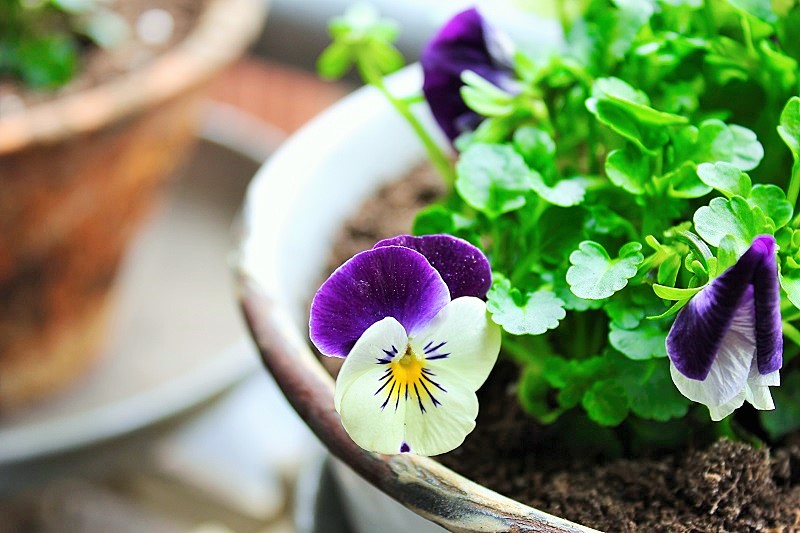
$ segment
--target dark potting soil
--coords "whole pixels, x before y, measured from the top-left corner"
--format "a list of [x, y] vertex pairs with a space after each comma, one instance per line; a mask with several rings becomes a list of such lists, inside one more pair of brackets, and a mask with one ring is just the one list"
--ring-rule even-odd
[[[27, 106], [83, 90], [111, 80], [119, 75], [142, 67], [188, 36], [209, 0], [118, 0], [107, 4], [109, 8], [126, 22], [128, 29], [127, 37], [112, 48], [104, 49], [88, 43], [83, 44], [77, 73], [74, 79], [56, 90], [29, 91], [15, 81], [0, 78], [0, 114], [15, 112]], [[152, 9], [166, 12], [172, 20], [172, 28], [167, 38], [157, 42], [145, 41], [136, 29], [141, 16]]]
[[[547, 446], [544, 430], [525, 414], [516, 399], [516, 365], [501, 361], [479, 393], [480, 409], [476, 429], [459, 449], [437, 458], [443, 464], [473, 480], [511, 498], [558, 516], [605, 531], [689, 532], [800, 531], [800, 438], [790, 439], [782, 448], [756, 449], [746, 444], [720, 440], [708, 447], [647, 459], [625, 459], [599, 463]], [[346, 223], [333, 248], [329, 265], [331, 271], [358, 252], [372, 247], [377, 240], [409, 232], [415, 213], [443, 193], [439, 178], [429, 169], [421, 167], [404, 179], [383, 187]], [[322, 358], [333, 373], [337, 370], [331, 358]]]

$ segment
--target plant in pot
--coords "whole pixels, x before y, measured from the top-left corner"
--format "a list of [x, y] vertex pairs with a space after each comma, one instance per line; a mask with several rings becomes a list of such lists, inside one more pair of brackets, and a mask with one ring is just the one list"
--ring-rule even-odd
[[[337, 457], [374, 485], [424, 517], [453, 530], [582, 530], [576, 523], [611, 530], [739, 530], [796, 527], [799, 416], [796, 407], [799, 299], [795, 205], [800, 191], [800, 103], [797, 71], [800, 6], [726, 0], [629, 2], [598, 0], [559, 5], [565, 47], [544, 57], [516, 45], [473, 8], [451, 18], [422, 54], [422, 94], [446, 139], [441, 142], [428, 119], [414, 114], [419, 99], [405, 91], [418, 80], [411, 71], [390, 82], [382, 77], [403, 63], [391, 45], [393, 27], [360, 10], [332, 23], [333, 43], [319, 60], [323, 75], [341, 76], [352, 64], [389, 102], [380, 109], [375, 91], [353, 97], [291, 141], [255, 181], [247, 204], [248, 228], [241, 261], [244, 311], [266, 363], [298, 411]], [[446, 184], [447, 194], [418, 212], [410, 235], [375, 235], [377, 224], [350, 232], [377, 236], [373, 247], [341, 261], [316, 293], [311, 290], [329, 252], [303, 248], [324, 246], [343, 219], [381, 183], [408, 172], [421, 149], [408, 147], [412, 134], [396, 132], [399, 115], [408, 122]], [[347, 500], [389, 529], [404, 527], [374, 497], [366, 494]], [[322, 354], [344, 360], [334, 386], [305, 344], [306, 333]], [[397, 213], [387, 200], [371, 218], [390, 218]]]
[[161, 184], [190, 146], [201, 116], [203, 87], [241, 54], [260, 29], [267, 4], [261, 0], [183, 2], [174, 0], [160, 2], [28, 1], [10, 0], [0, 5], [0, 191], [0, 373], [0, 410], [29, 403], [73, 380], [98, 355], [113, 297], [113, 281], [125, 247], [153, 203]]

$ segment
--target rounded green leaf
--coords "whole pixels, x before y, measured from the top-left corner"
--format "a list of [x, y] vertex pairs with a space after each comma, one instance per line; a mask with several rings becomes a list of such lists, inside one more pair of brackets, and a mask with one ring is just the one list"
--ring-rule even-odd
[[470, 146], [461, 156], [456, 166], [457, 175], [456, 189], [459, 194], [469, 205], [485, 214], [490, 218], [496, 218], [504, 213], [514, 211], [525, 205], [525, 196], [532, 188], [531, 173], [522, 157], [509, 145], [477, 143]]
[[487, 295], [487, 308], [491, 314], [494, 321], [509, 333], [516, 335], [539, 335], [558, 326], [560, 320], [565, 317], [564, 302], [553, 293], [549, 291], [542, 290], [523, 295], [516, 289], [512, 287], [510, 281], [502, 275], [496, 275], [493, 284]]
[[567, 273], [566, 279], [573, 293], [578, 297], [591, 300], [597, 300], [607, 298], [626, 286], [629, 279], [636, 275], [638, 265], [644, 260], [641, 250], [641, 244], [636, 242], [628, 243], [620, 249], [618, 258], [612, 260], [602, 245], [593, 241], [584, 241], [579, 245], [579, 249], [573, 252], [569, 257], [571, 265]]
[[634, 195], [640, 195], [644, 193], [644, 185], [650, 176], [648, 159], [641, 151], [632, 146], [629, 146], [624, 149], [618, 149], [611, 152], [608, 156], [605, 163], [605, 172], [611, 182], [615, 185]]
[[623, 387], [612, 380], [603, 380], [595, 383], [587, 390], [582, 399], [581, 403], [590, 419], [603, 426], [616, 426], [626, 419], [630, 409], [629, 400]]

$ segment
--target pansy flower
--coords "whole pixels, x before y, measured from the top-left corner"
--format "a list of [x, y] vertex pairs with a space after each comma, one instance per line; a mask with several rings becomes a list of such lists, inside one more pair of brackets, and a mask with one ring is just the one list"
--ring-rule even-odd
[[423, 93], [438, 124], [451, 141], [464, 132], [473, 130], [483, 118], [468, 108], [460, 94], [460, 88], [464, 85], [461, 76], [464, 71], [471, 71], [502, 89], [514, 91], [515, 80], [512, 74], [509, 47], [504, 36], [489, 25], [474, 7], [456, 15], [446, 23], [435, 37], [427, 44], [420, 57], [424, 76]]
[[674, 383], [683, 395], [692, 400], [708, 406], [712, 420], [722, 420], [747, 401], [760, 410], [775, 409], [768, 387], [779, 385], [783, 343], [775, 241], [772, 236], [762, 235], [757, 237], [738, 261], [698, 293], [679, 313], [667, 337], [666, 345], [671, 364], [671, 372]]
[[335, 407], [347, 432], [358, 445], [367, 450], [387, 454], [410, 452], [422, 455], [436, 455], [457, 448], [474, 427], [479, 405], [475, 392], [486, 379], [497, 358], [500, 346], [500, 328], [489, 319], [483, 298], [492, 283], [489, 262], [479, 249], [463, 240], [447, 235], [433, 235], [421, 237], [402, 236], [380, 242], [372, 249], [355, 255], [332, 274], [315, 295], [310, 312], [310, 338], [323, 354], [346, 358], [337, 378], [335, 394]]

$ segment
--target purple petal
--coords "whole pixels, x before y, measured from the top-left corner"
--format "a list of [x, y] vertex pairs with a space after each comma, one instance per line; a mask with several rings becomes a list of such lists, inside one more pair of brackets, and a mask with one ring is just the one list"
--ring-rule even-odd
[[441, 276], [421, 254], [408, 248], [396, 246], [388, 246], [359, 253], [338, 268], [328, 279], [317, 292], [311, 306], [309, 327], [311, 340], [324, 355], [345, 357], [366, 329], [376, 322], [390, 315], [402, 324], [409, 335], [429, 322], [450, 300], [449, 291]]
[[758, 370], [760, 374], [768, 374], [781, 368], [782, 364], [783, 343], [782, 324], [780, 309], [780, 292], [775, 247], [775, 239], [769, 235], [762, 235], [755, 239], [751, 248], [756, 250], [760, 253], [761, 261], [754, 274], [753, 282], [755, 303], [757, 355]]
[[506, 86], [511, 78], [509, 70], [492, 57], [487, 42], [487, 33], [484, 19], [474, 7], [454, 16], [428, 44], [422, 52], [420, 60], [424, 72], [423, 92], [434, 116], [439, 125], [451, 141], [468, 129], [473, 129], [482, 119], [467, 107], [460, 95], [460, 90], [462, 86], [461, 73], [467, 69], [500, 87]]
[[667, 337], [666, 347], [668, 355], [678, 371], [688, 378], [699, 380], [705, 379], [720, 348], [721, 342], [729, 327], [738, 307], [742, 304], [743, 296], [752, 286], [753, 275], [762, 263], [764, 250], [762, 244], [753, 244], [736, 263], [695, 296], [679, 313]]
[[437, 234], [418, 237], [403, 235], [381, 241], [376, 244], [375, 248], [387, 246], [401, 246], [412, 249], [422, 254], [440, 274], [447, 285], [452, 299], [464, 296], [473, 296], [484, 299], [492, 283], [491, 267], [488, 260], [481, 250], [463, 239], [444, 234]]

